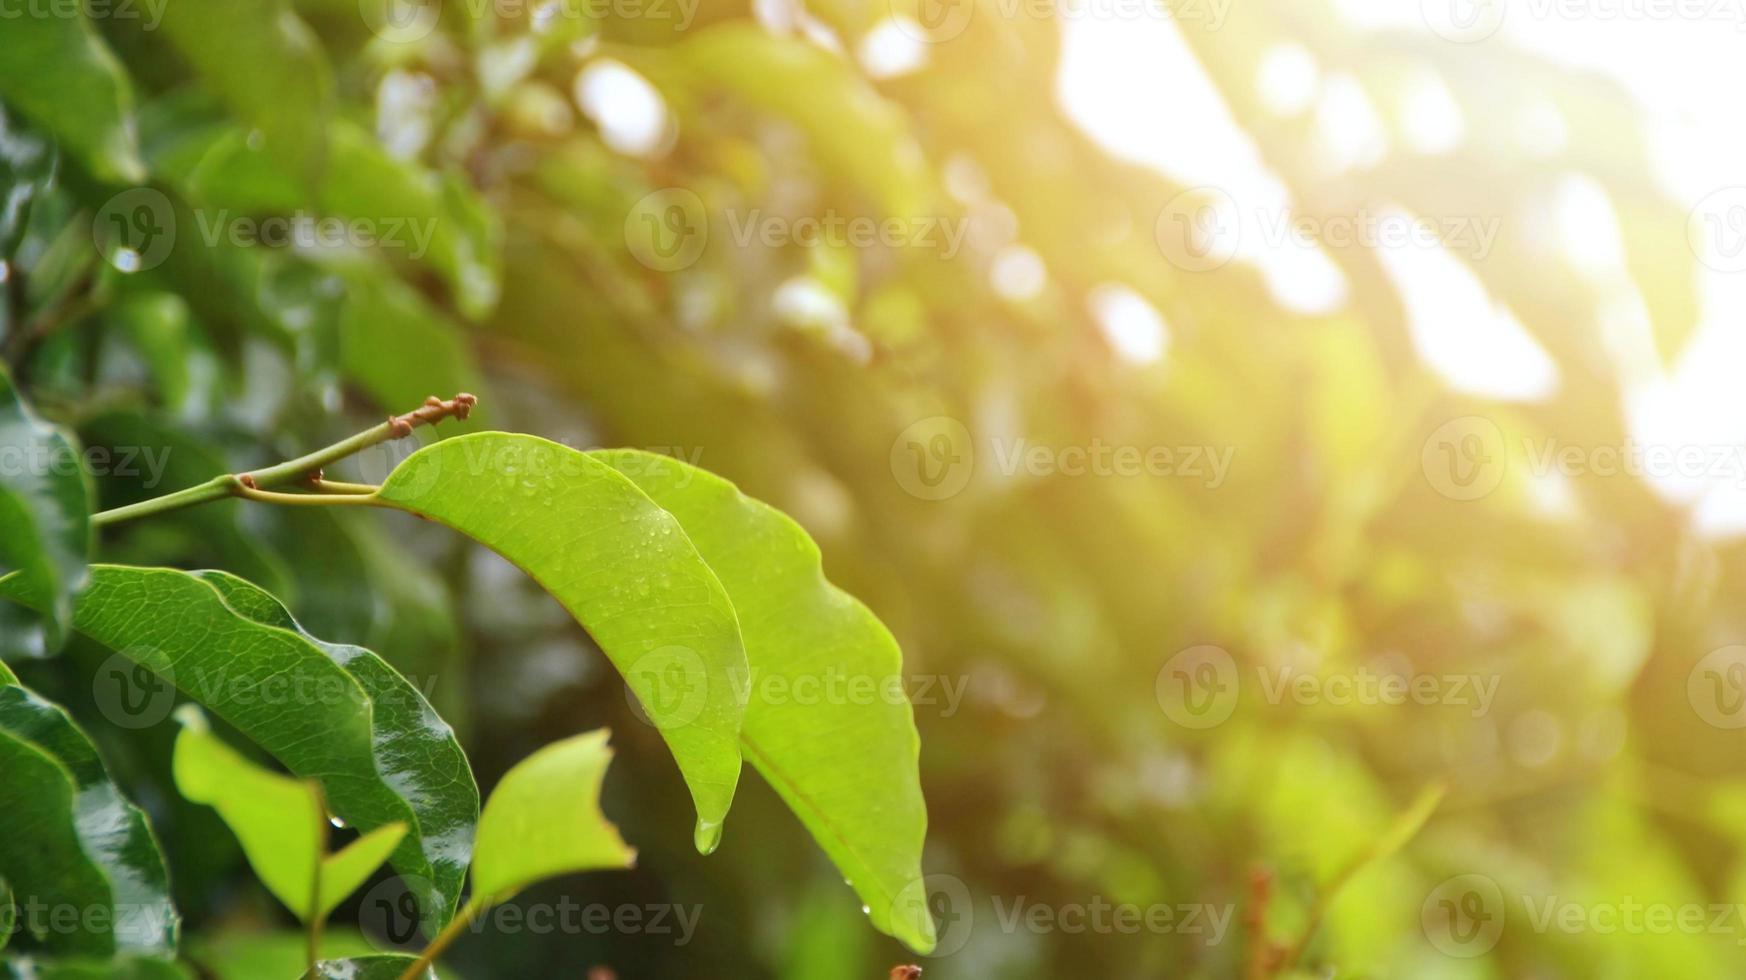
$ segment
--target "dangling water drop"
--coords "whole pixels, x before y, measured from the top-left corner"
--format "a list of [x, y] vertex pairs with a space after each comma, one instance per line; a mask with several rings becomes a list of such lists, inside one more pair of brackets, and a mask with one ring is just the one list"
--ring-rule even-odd
[[718, 847], [721, 841], [723, 833], [723, 827], [720, 822], [704, 820], [700, 818], [698, 822], [694, 836], [695, 845], [701, 854], [706, 855], [713, 853]]

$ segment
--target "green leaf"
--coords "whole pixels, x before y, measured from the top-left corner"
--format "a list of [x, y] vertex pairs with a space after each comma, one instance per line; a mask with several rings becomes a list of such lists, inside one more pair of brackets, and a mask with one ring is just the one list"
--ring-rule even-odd
[[[435, 878], [435, 894], [420, 898], [445, 904], [441, 919], [446, 922], [467, 870], [480, 811], [478, 790], [469, 764], [450, 726], [442, 720], [417, 688], [374, 653], [359, 646], [329, 643], [308, 635], [275, 598], [253, 584], [220, 570], [194, 573], [219, 590], [232, 609], [259, 624], [280, 628], [297, 634], [347, 670], [372, 701], [376, 764], [380, 777], [408, 802], [423, 840], [424, 858]], [[417, 864], [417, 854], [404, 854], [403, 862]]]
[[[318, 963], [313, 971], [303, 975], [304, 980], [398, 980], [417, 962], [413, 956], [397, 954], [383, 954], [336, 960], [326, 960]], [[418, 980], [438, 980], [434, 969], [426, 968]]]
[[[9, 116], [4, 105], [0, 105], [0, 188], [5, 188], [0, 193], [0, 259], [10, 260], [28, 222], [32, 204], [51, 189], [54, 183], [56, 156], [50, 142], [24, 126], [22, 120]], [[9, 312], [0, 313], [0, 330], [5, 328]]]
[[[0, 807], [0, 876], [10, 882], [20, 908], [18, 930], [50, 953], [108, 955], [120, 947], [108, 921], [98, 923], [86, 913], [113, 910], [112, 890], [102, 870], [86, 853], [77, 831], [77, 788], [71, 774], [43, 750], [7, 732], [0, 732], [0, 771], [6, 804]], [[69, 908], [75, 916], [68, 928]]]
[[[185, 946], [185, 956], [208, 975], [225, 980], [252, 980], [256, 978], [281, 978], [298, 976], [307, 966], [307, 934], [297, 931], [278, 930], [257, 932], [225, 932], [193, 937]], [[365, 937], [356, 931], [328, 928], [323, 930], [320, 941], [322, 959], [371, 956], [378, 951]]]
[[178, 0], [164, 5], [162, 26], [167, 37], [205, 80], [205, 89], [220, 98], [238, 117], [263, 133], [262, 147], [306, 178], [317, 178], [323, 163], [326, 127], [331, 113], [332, 75], [318, 39], [283, 0], [246, 4], [217, 0]]
[[139, 158], [133, 120], [131, 86], [119, 61], [95, 33], [81, 6], [49, 16], [30, 15], [7, 17], [5, 43], [0, 46], [0, 97], [51, 133], [78, 155], [97, 178], [111, 182], [137, 182], [146, 179], [146, 169]]
[[19, 684], [9, 670], [0, 665], [0, 730], [49, 755], [74, 782], [79, 817], [75, 829], [87, 857], [101, 869], [111, 888], [113, 916], [111, 922], [118, 948], [146, 951], [172, 951], [177, 944], [178, 917], [171, 900], [164, 859], [142, 812], [128, 801], [112, 781], [94, 745], [65, 711]]
[[339, 330], [341, 364], [347, 376], [370, 395], [384, 411], [403, 411], [405, 406], [417, 405], [433, 391], [483, 393], [483, 376], [458, 326], [410, 286], [371, 267], [349, 277]]
[[48, 653], [59, 647], [72, 614], [73, 599], [87, 579], [86, 563], [91, 539], [89, 520], [91, 494], [75, 443], [66, 434], [36, 418], [24, 403], [4, 367], [0, 365], [0, 574], [18, 569], [21, 578], [46, 597], [44, 605]]
[[326, 853], [328, 817], [318, 784], [280, 775], [255, 765], [212, 734], [199, 710], [188, 705], [178, 712], [184, 726], [174, 749], [174, 774], [178, 788], [188, 800], [213, 806], [234, 832], [257, 875], [266, 887], [304, 922], [324, 920], [331, 910], [360, 886], [388, 858], [408, 829], [402, 822], [381, 826], [354, 840], [338, 853]]
[[75, 958], [44, 960], [24, 958], [10, 960], [0, 965], [0, 978], [7, 980], [191, 980], [192, 976], [184, 967], [172, 961], [153, 957], [131, 956], [114, 958]]
[[600, 788], [614, 752], [608, 747], [609, 731], [602, 729], [553, 743], [528, 756], [507, 773], [490, 796], [481, 815], [473, 869], [474, 896], [469, 902], [481, 906], [505, 901], [524, 888], [540, 880], [564, 874], [592, 870], [633, 867], [637, 853], [623, 842], [616, 827], [602, 813], [599, 803]]
[[457, 176], [437, 173], [388, 154], [367, 129], [338, 118], [328, 127], [328, 177], [313, 186], [286, 169], [285, 162], [250, 142], [244, 128], [211, 125], [181, 132], [154, 157], [154, 165], [178, 185], [189, 199], [204, 206], [195, 223], [223, 234], [231, 221], [263, 212], [293, 213], [312, 209], [320, 215], [362, 222], [384, 257], [430, 265], [448, 282], [456, 307], [469, 318], [480, 318], [497, 304], [499, 285], [499, 231], [494, 213]]
[[795, 691], [797, 682], [826, 685], [836, 676], [839, 690], [872, 689], [873, 696], [812, 699], [751, 697], [742, 734], [745, 755], [795, 812], [863, 900], [875, 926], [923, 953], [933, 948], [936, 933], [924, 902], [916, 901], [927, 818], [918, 772], [919, 741], [909, 703], [902, 694], [901, 653], [891, 634], [869, 609], [825, 579], [817, 546], [797, 523], [772, 507], [745, 496], [730, 482], [674, 459], [642, 451], [614, 450], [589, 454], [625, 474], [677, 520], [724, 585], [738, 613], [749, 662], [761, 684], [781, 681], [780, 690]]
[[675, 520], [615, 470], [575, 450], [531, 436], [492, 432], [455, 437], [414, 453], [392, 472], [378, 495], [381, 502], [442, 523], [487, 545], [531, 575], [573, 615], [620, 671], [667, 741], [689, 786], [698, 812], [697, 844], [704, 853], [714, 849], [737, 784], [741, 763], [738, 737], [743, 714], [746, 658], [733, 608], [720, 583]]
[[[320, 645], [290, 627], [245, 583], [220, 573], [197, 575], [175, 570], [98, 565], [74, 615], [76, 629], [164, 678], [238, 730], [297, 776], [320, 779], [331, 810], [363, 833], [396, 822], [409, 828], [393, 858], [394, 867], [411, 880], [430, 884], [420, 895], [429, 921], [439, 927], [454, 915], [468, 858], [478, 794], [458, 748], [445, 745], [427, 768], [424, 753], [435, 740], [452, 743], [452, 736], [408, 683], [373, 655], [358, 648]], [[0, 583], [0, 595], [40, 608], [43, 593], [14, 578]], [[433, 835], [423, 828], [426, 818], [438, 829]]]

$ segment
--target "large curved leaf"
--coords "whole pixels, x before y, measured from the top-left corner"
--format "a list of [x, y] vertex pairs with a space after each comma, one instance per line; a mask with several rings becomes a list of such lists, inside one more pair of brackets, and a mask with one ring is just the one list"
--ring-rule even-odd
[[619, 669], [666, 739], [690, 788], [698, 813], [698, 846], [707, 853], [715, 847], [742, 768], [739, 741], [747, 666], [733, 607], [719, 582], [675, 519], [612, 468], [568, 447], [530, 436], [491, 432], [452, 438], [414, 453], [392, 473], [377, 495], [383, 503], [438, 521], [480, 541], [523, 569], [566, 607]]
[[113, 914], [110, 925], [118, 948], [145, 951], [170, 951], [177, 945], [178, 919], [170, 894], [164, 860], [142, 812], [126, 799], [112, 781], [94, 745], [63, 710], [22, 686], [4, 666], [0, 666], [0, 730], [41, 750], [61, 766], [74, 783], [78, 818], [75, 829], [87, 857], [102, 871], [111, 888]]
[[0, 365], [0, 575], [16, 569], [49, 599], [44, 606], [47, 648], [58, 648], [72, 613], [73, 597], [84, 584], [90, 540], [90, 493], [74, 442], [57, 429], [36, 418], [23, 403], [3, 365]]
[[220, 570], [194, 573], [218, 589], [230, 606], [249, 620], [295, 632], [348, 671], [372, 700], [376, 762], [381, 776], [405, 798], [416, 816], [423, 849], [443, 901], [452, 902], [468, 870], [480, 808], [478, 789], [469, 764], [450, 726], [441, 719], [420, 691], [373, 652], [358, 646], [328, 643], [309, 635], [273, 596], [249, 582]]
[[[297, 775], [321, 780], [332, 812], [364, 832], [398, 821], [411, 828], [392, 858], [394, 867], [415, 882], [428, 882], [426, 918], [441, 926], [456, 909], [472, 823], [478, 796], [470, 778], [443, 771], [427, 773], [428, 778], [407, 778], [408, 759], [396, 757], [394, 747], [415, 744], [400, 726], [425, 723], [422, 712], [393, 706], [422, 704], [410, 686], [369, 653], [352, 647], [333, 654], [292, 629], [261, 622], [262, 604], [250, 600], [247, 615], [230, 604], [225, 595], [246, 595], [233, 581], [217, 575], [207, 578], [176, 570], [93, 565], [91, 585], [75, 609], [74, 628], [163, 677], [260, 746]], [[45, 594], [16, 577], [0, 584], [0, 594], [40, 609]], [[419, 811], [440, 810], [450, 818], [437, 837], [425, 836]], [[386, 694], [379, 718], [370, 691]]]
[[91, 26], [80, 4], [49, 17], [20, 11], [6, 18], [5, 43], [0, 45], [0, 96], [76, 152], [95, 176], [106, 181], [140, 181], [146, 177], [145, 167], [139, 159], [133, 120], [131, 87], [120, 64]]
[[[639, 451], [615, 450], [589, 454], [623, 473], [676, 518], [727, 589], [739, 616], [748, 658], [757, 679], [747, 709], [742, 739], [746, 756], [792, 808], [862, 898], [875, 926], [923, 952], [935, 945], [935, 928], [917, 889], [927, 818], [918, 772], [919, 741], [909, 703], [902, 695], [901, 652], [890, 633], [870, 610], [824, 578], [818, 547], [798, 524], [774, 508], [745, 496], [728, 481], [669, 457]], [[827, 692], [834, 676], [840, 698], [759, 697], [760, 690], [793, 692], [810, 683]]]

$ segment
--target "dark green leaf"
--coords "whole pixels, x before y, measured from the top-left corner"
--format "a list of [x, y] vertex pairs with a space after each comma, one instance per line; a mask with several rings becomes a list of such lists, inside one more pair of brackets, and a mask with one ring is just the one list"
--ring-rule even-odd
[[19, 933], [50, 953], [108, 955], [122, 945], [112, 927], [113, 901], [111, 887], [101, 868], [87, 855], [77, 831], [78, 791], [71, 774], [45, 751], [7, 732], [0, 731], [0, 771], [6, 802], [0, 812], [0, 875], [10, 883], [19, 909], [17, 926]]
[[0, 666], [0, 729], [54, 758], [72, 779], [76, 788], [80, 818], [76, 829], [86, 855], [103, 871], [111, 888], [118, 948], [167, 952], [176, 946], [179, 919], [170, 898], [165, 862], [143, 814], [125, 798], [110, 777], [94, 745], [64, 710], [22, 686], [4, 666]]
[[[229, 607], [256, 623], [293, 632], [343, 667], [361, 685], [373, 704], [376, 766], [383, 780], [405, 798], [417, 821], [413, 825], [423, 845], [409, 837], [407, 845], [422, 846], [436, 893], [431, 899], [448, 903], [440, 917], [446, 922], [467, 870], [480, 809], [479, 793], [467, 760], [449, 725], [442, 720], [415, 686], [369, 650], [356, 646], [330, 643], [311, 637], [269, 593], [237, 577], [219, 570], [195, 573], [220, 591]], [[404, 863], [417, 863], [412, 853], [398, 857]]]
[[4, 367], [0, 365], [0, 574], [14, 570], [46, 599], [47, 644], [51, 651], [59, 646], [72, 613], [73, 599], [87, 578], [86, 564], [91, 536], [89, 523], [90, 493], [77, 448], [64, 433], [36, 418], [25, 405]]
[[24, 15], [6, 17], [5, 42], [0, 45], [0, 98], [7, 101], [74, 150], [98, 179], [115, 182], [136, 182], [145, 179], [146, 170], [138, 155], [133, 119], [131, 86], [121, 65], [92, 28], [81, 7], [50, 16], [14, 11]]
[[[409, 760], [396, 754], [397, 747], [420, 742], [395, 727], [410, 718], [425, 722], [416, 707], [424, 702], [373, 656], [355, 648], [325, 649], [300, 633], [257, 619], [272, 612], [230, 576], [206, 578], [176, 570], [94, 565], [91, 586], [76, 608], [75, 628], [173, 684], [257, 744], [297, 775], [321, 780], [331, 810], [363, 833], [396, 821], [411, 829], [392, 859], [396, 869], [416, 880], [429, 882], [429, 894], [421, 894], [429, 920], [439, 925], [453, 914], [468, 853], [476, 795], [469, 773], [434, 766], [403, 787]], [[0, 585], [0, 594], [39, 608], [45, 596], [14, 578]], [[418, 812], [437, 813], [443, 826], [436, 838], [424, 834]], [[375, 708], [367, 689], [385, 694], [381, 723], [373, 726]], [[246, 615], [226, 601], [229, 594], [251, 609]]]

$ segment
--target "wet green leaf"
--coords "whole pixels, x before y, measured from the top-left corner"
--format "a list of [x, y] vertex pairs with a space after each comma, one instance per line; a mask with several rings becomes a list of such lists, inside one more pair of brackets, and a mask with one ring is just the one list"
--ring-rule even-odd
[[17, 927], [21, 936], [50, 953], [108, 955], [120, 945], [108, 922], [96, 918], [112, 911], [113, 893], [103, 870], [86, 854], [77, 830], [77, 787], [70, 772], [45, 751], [8, 732], [0, 731], [0, 771], [6, 805], [0, 808], [0, 875], [12, 885], [15, 901], [23, 906]]
[[64, 710], [21, 685], [8, 669], [0, 664], [0, 730], [41, 751], [57, 762], [72, 780], [75, 787], [79, 817], [75, 828], [86, 856], [102, 871], [111, 888], [113, 915], [110, 926], [118, 948], [156, 951], [176, 948], [179, 918], [171, 901], [165, 862], [143, 813], [125, 798], [112, 780], [92, 742]]
[[[919, 742], [911, 708], [903, 693], [901, 652], [891, 634], [870, 610], [824, 578], [818, 547], [798, 524], [778, 510], [742, 494], [729, 481], [669, 457], [630, 449], [591, 453], [627, 476], [677, 519], [721, 581], [738, 612], [754, 683], [741, 737], [746, 757], [787, 802], [861, 897], [875, 926], [920, 951], [932, 949], [936, 933], [925, 903], [914, 901], [927, 822], [918, 769]], [[842, 696], [817, 699], [758, 696], [765, 690], [793, 691], [808, 683], [823, 691], [834, 677]], [[857, 689], [873, 692], [868, 696], [848, 696]]]
[[[470, 778], [438, 763], [409, 775], [405, 746], [426, 746], [427, 738], [453, 739], [445, 727], [432, 727], [416, 691], [367, 651], [351, 647], [327, 648], [280, 624], [273, 610], [239, 580], [218, 573], [204, 577], [176, 570], [94, 565], [92, 583], [76, 610], [74, 627], [169, 682], [233, 726], [298, 776], [321, 779], [330, 810], [364, 833], [394, 822], [410, 828], [392, 861], [397, 871], [430, 882], [430, 893], [421, 895], [428, 919], [439, 926], [453, 915], [466, 862], [477, 795]], [[15, 579], [0, 584], [0, 594], [39, 608], [43, 594]], [[422, 832], [421, 812], [441, 826], [435, 837]], [[406, 726], [422, 727], [424, 734], [404, 732]], [[383, 699], [379, 715], [371, 690]]]
[[715, 847], [738, 780], [741, 761], [738, 740], [747, 667], [733, 608], [720, 583], [675, 520], [619, 473], [578, 451], [532, 436], [490, 432], [452, 438], [414, 453], [391, 474], [378, 495], [383, 503], [438, 521], [480, 541], [523, 569], [564, 605], [620, 670], [671, 748], [699, 811], [698, 846], [706, 852]]
[[[412, 956], [388, 954], [333, 960], [326, 960], [317, 964], [314, 972], [303, 974], [304, 980], [399, 980], [416, 961]], [[438, 980], [434, 970], [427, 968], [423, 973], [421, 980]]]

